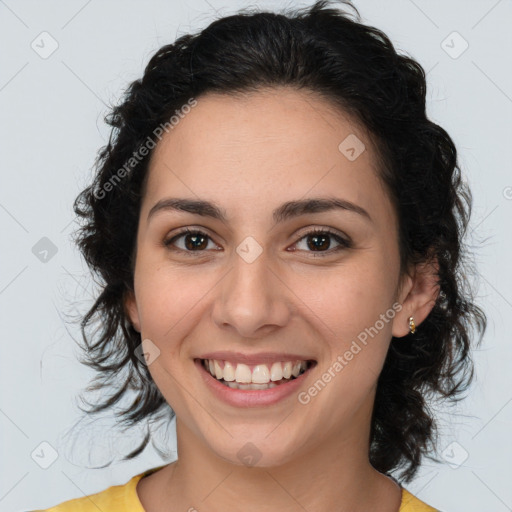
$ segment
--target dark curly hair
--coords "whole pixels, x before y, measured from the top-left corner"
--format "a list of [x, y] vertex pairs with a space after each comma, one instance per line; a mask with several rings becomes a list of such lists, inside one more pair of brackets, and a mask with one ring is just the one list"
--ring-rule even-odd
[[[399, 241], [401, 273], [416, 264], [437, 260], [440, 295], [429, 315], [413, 335], [392, 339], [378, 383], [372, 420], [369, 458], [372, 465], [381, 472], [400, 471], [398, 477], [407, 483], [413, 478], [424, 455], [432, 458], [431, 451], [436, 449], [437, 423], [427, 401], [437, 399], [460, 400], [472, 380], [471, 331], [480, 332], [479, 345], [487, 325], [486, 315], [476, 304], [468, 281], [469, 251], [463, 242], [470, 218], [472, 198], [469, 188], [462, 179], [454, 143], [445, 130], [426, 117], [426, 77], [423, 68], [414, 59], [398, 53], [384, 32], [362, 23], [358, 10], [348, 1], [342, 2], [348, 11], [323, 0], [305, 8], [277, 13], [246, 10], [216, 20], [199, 33], [185, 35], [159, 49], [147, 64], [142, 78], [129, 84], [122, 101], [104, 119], [112, 127], [109, 142], [98, 154], [94, 181], [75, 199], [74, 208], [82, 223], [74, 238], [95, 278], [99, 278], [101, 292], [81, 322], [84, 356], [81, 361], [98, 372], [86, 391], [113, 389], [114, 393], [91, 405], [85, 412], [95, 414], [114, 407], [129, 391], [135, 392], [135, 400], [115, 414], [127, 428], [161, 413], [167, 421], [175, 416], [151, 378], [146, 365], [135, 355], [142, 338], [131, 324], [123, 303], [128, 291], [133, 291], [136, 233], [151, 151], [134, 160], [134, 152], [154, 136], [156, 128], [162, 125], [189, 100], [210, 92], [232, 95], [255, 92], [265, 87], [286, 86], [315, 92], [340, 108], [367, 129], [376, 148], [381, 178], [385, 184], [399, 219]], [[141, 444], [123, 459], [130, 459], [141, 453], [151, 439], [149, 428]]]

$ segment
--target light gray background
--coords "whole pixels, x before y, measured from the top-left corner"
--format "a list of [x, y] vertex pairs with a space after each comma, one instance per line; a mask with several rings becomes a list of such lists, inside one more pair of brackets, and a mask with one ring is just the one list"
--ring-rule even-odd
[[[86, 469], [108, 461], [108, 450], [114, 446], [133, 446], [140, 432], [116, 438], [111, 418], [81, 437], [73, 454], [65, 432], [81, 417], [74, 398], [93, 374], [77, 362], [77, 350], [71, 336], [79, 336], [77, 326], [65, 322], [65, 316], [83, 312], [93, 299], [94, 286], [70, 237], [75, 226], [71, 202], [88, 181], [97, 150], [106, 143], [109, 132], [103, 122], [107, 104], [115, 103], [129, 82], [140, 77], [147, 61], [158, 48], [182, 34], [206, 26], [214, 17], [231, 13], [249, 3], [224, 0], [164, 1], [24, 1], [0, 0], [0, 75], [1, 137], [0, 228], [2, 235], [0, 258], [0, 308], [2, 335], [0, 423], [1, 445], [0, 511], [9, 511], [45, 507], [123, 483], [140, 471], [165, 463], [151, 447], [136, 460], [103, 469]], [[406, 487], [422, 499], [446, 512], [512, 511], [512, 397], [510, 320], [512, 312], [512, 273], [510, 268], [512, 201], [512, 174], [510, 164], [512, 96], [512, 1], [355, 0], [365, 22], [384, 30], [399, 49], [418, 59], [428, 73], [428, 108], [431, 118], [449, 132], [458, 147], [461, 164], [475, 196], [471, 235], [478, 266], [478, 297], [490, 320], [482, 348], [475, 353], [478, 376], [467, 400], [455, 409], [440, 409], [442, 432], [440, 451], [446, 448], [447, 464], [435, 465], [426, 461], [417, 479]], [[48, 237], [58, 250], [42, 262], [31, 250], [42, 237]], [[53, 54], [44, 59], [31, 46], [32, 42], [39, 52], [51, 50], [52, 41], [42, 33], [46, 30], [59, 45]], [[252, 5], [279, 8], [283, 2], [258, 2]], [[59, 456], [46, 470], [38, 464], [51, 462], [52, 448]], [[466, 40], [468, 49], [456, 58]], [[175, 449], [175, 439], [171, 436], [169, 450]]]

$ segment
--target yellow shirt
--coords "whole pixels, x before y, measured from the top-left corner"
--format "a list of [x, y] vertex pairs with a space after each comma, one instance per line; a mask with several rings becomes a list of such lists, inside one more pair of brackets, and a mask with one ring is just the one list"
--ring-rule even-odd
[[[145, 512], [136, 492], [136, 485], [141, 478], [165, 466], [160, 466], [148, 470], [135, 476], [124, 485], [120, 485], [112, 486], [105, 490], [95, 494], [67, 501], [43, 511], [32, 511], [35, 512], [97, 512], [100, 510], [103, 512]], [[402, 500], [399, 512], [439, 512], [418, 499], [402, 487]]]

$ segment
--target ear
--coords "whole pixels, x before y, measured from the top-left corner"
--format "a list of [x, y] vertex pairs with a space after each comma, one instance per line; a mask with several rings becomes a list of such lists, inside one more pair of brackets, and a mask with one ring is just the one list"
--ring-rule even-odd
[[413, 317], [416, 328], [420, 325], [429, 314], [435, 304], [440, 291], [437, 258], [433, 258], [428, 262], [416, 265], [412, 274], [406, 275], [400, 289], [398, 300], [403, 307], [395, 316], [393, 320], [392, 335], [395, 337], [402, 337], [409, 334], [409, 317]]
[[129, 291], [125, 293], [124, 302], [124, 306], [126, 316], [127, 315], [136, 331], [140, 333], [141, 332], [140, 321], [136, 300], [135, 295], [133, 291]]

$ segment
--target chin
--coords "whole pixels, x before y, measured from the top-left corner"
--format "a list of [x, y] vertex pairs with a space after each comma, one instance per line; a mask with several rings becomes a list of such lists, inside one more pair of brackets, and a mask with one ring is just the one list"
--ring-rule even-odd
[[277, 435], [270, 438], [267, 433], [273, 429], [266, 429], [266, 432], [259, 436], [255, 436], [253, 431], [252, 436], [234, 436], [232, 439], [229, 435], [226, 443], [220, 444], [218, 438], [212, 441], [209, 448], [219, 457], [231, 464], [248, 467], [274, 467], [281, 466], [290, 462], [293, 457], [296, 457], [300, 446], [304, 445], [300, 441], [292, 442], [288, 436], [286, 440]]

